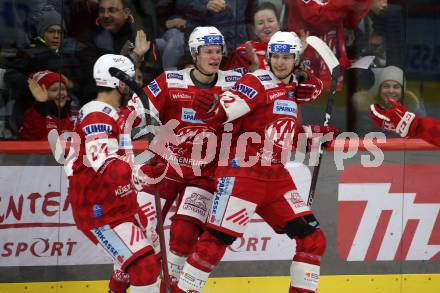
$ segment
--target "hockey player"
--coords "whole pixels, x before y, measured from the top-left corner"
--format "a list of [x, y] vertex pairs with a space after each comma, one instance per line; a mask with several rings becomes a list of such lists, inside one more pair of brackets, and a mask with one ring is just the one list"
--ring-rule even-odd
[[[242, 75], [234, 71], [220, 71], [219, 67], [223, 56], [226, 52], [224, 37], [216, 27], [196, 27], [189, 37], [189, 47], [193, 60], [194, 68], [189, 68], [177, 71], [165, 71], [143, 89], [150, 100], [150, 108], [152, 112], [156, 112], [162, 125], [165, 125], [171, 121], [179, 122], [173, 130], [178, 141], [171, 144], [169, 154], [159, 154], [168, 166], [165, 179], [160, 182], [161, 188], [157, 190], [159, 195], [167, 200], [163, 210], [166, 212], [171, 203], [177, 198], [178, 209], [171, 219], [170, 238], [168, 260], [170, 276], [174, 285], [176, 284], [186, 258], [192, 250], [204, 226], [215, 188], [214, 171], [216, 160], [211, 154], [216, 153], [215, 149], [210, 152], [206, 152], [203, 139], [197, 138], [203, 135], [215, 134], [215, 130], [205, 122], [196, 118], [192, 105], [193, 98], [199, 93], [205, 91], [212, 95], [218, 95], [231, 88]], [[203, 156], [196, 157], [192, 155], [192, 149], [201, 145]], [[145, 186], [144, 191], [150, 193], [155, 193], [155, 187]]]
[[429, 117], [418, 117], [413, 113], [408, 111], [403, 105], [391, 98], [388, 98], [387, 101], [391, 108], [385, 108], [377, 104], [370, 105], [369, 113], [370, 117], [375, 125], [384, 130], [394, 132], [405, 138], [419, 138], [424, 140], [429, 143], [440, 146], [440, 121], [434, 119]]
[[123, 143], [119, 113], [119, 108], [123, 98], [129, 91], [126, 85], [110, 75], [108, 71], [110, 67], [118, 68], [133, 77], [135, 73], [134, 65], [126, 56], [108, 54], [100, 57], [94, 65], [93, 73], [98, 89], [97, 98], [82, 107], [75, 125], [74, 131], [80, 142], [78, 155], [73, 164], [73, 172], [69, 179], [69, 196], [72, 206], [73, 217], [77, 226], [91, 241], [104, 249], [113, 260], [116, 266], [129, 275], [130, 292], [135, 293], [145, 292], [158, 293], [160, 284], [159, 276], [160, 270], [160, 264], [155, 255], [150, 240], [146, 238], [139, 219], [143, 216], [138, 211], [138, 205], [136, 199], [136, 192], [132, 183], [132, 170], [130, 164], [126, 162], [119, 156], [120, 150], [119, 145]]
[[[222, 94], [218, 103], [212, 95], [201, 94], [195, 97], [193, 106], [198, 116], [214, 125], [220, 125], [224, 123], [232, 122], [232, 148], [226, 164], [219, 164], [216, 171], [217, 187], [207, 223], [207, 229], [200, 238], [185, 264], [178, 283], [178, 292], [201, 292], [210, 273], [224, 255], [226, 247], [234, 242], [236, 238], [242, 236], [247, 225], [256, 211], [276, 232], [283, 233], [296, 240], [296, 252], [291, 265], [291, 281], [290, 292], [316, 292], [319, 277], [320, 261], [326, 246], [326, 239], [310, 207], [305, 204], [298, 193], [296, 187], [284, 165], [286, 158], [282, 156], [291, 151], [299, 132], [314, 130], [318, 132], [331, 132], [335, 128], [322, 126], [300, 127], [297, 117], [297, 104], [315, 101], [322, 91], [322, 82], [311, 74], [303, 82], [298, 83], [293, 73], [302, 51], [301, 42], [295, 33], [285, 32], [278, 32], [273, 35], [268, 44], [267, 61], [271, 70], [260, 70], [244, 75], [236, 84], [233, 89]], [[252, 143], [242, 145], [251, 136]]]

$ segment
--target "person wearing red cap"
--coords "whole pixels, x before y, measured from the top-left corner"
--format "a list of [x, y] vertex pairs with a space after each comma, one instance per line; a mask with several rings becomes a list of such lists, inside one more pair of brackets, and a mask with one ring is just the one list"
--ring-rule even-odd
[[64, 133], [67, 137], [72, 130], [77, 113], [71, 105], [67, 92], [67, 79], [61, 74], [46, 70], [37, 72], [31, 75], [28, 81], [29, 89], [36, 100], [32, 106], [25, 111], [24, 118], [18, 133], [18, 140], [46, 140], [50, 130], [57, 129], [59, 133]]

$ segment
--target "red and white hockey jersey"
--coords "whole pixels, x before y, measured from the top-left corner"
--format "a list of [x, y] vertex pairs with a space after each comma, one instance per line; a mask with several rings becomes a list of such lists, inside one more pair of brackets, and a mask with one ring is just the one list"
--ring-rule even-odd
[[295, 96], [296, 80], [289, 84], [282, 83], [270, 70], [258, 70], [253, 73], [246, 74], [237, 82], [233, 89], [222, 94], [220, 102], [226, 113], [227, 121], [233, 123], [231, 151], [227, 157], [220, 154], [218, 172], [222, 176], [254, 177], [267, 179], [274, 178], [278, 179], [282, 176], [289, 176], [284, 167], [283, 163], [295, 146], [300, 127], [298, 119], [298, 103], [311, 102], [317, 99], [321, 89], [303, 101]]
[[[345, 40], [344, 27], [353, 30], [357, 27], [358, 23], [366, 16], [370, 8], [371, 4], [371, 0], [330, 0], [326, 1], [320, 0], [284, 0], [287, 6], [288, 12], [288, 30], [293, 31], [300, 35], [302, 29], [311, 35], [315, 35], [323, 39], [334, 52], [338, 58], [341, 66], [345, 68], [350, 66], [351, 62], [347, 57], [345, 46]], [[323, 61], [313, 49], [307, 47], [302, 57], [306, 66], [313, 70], [316, 75], [321, 78], [324, 84], [324, 88], [329, 89], [331, 84], [331, 74]], [[338, 84], [338, 89], [342, 88], [342, 78]]]
[[[144, 88], [144, 90], [150, 101], [150, 108], [153, 112], [157, 112], [162, 126], [173, 120], [178, 122], [174, 130], [177, 137], [177, 142], [167, 144], [172, 153], [164, 154], [159, 154], [168, 161], [172, 161], [179, 164], [184, 178], [187, 179], [192, 179], [198, 175], [194, 173], [194, 165], [199, 166], [203, 177], [211, 177], [217, 163], [215, 158], [217, 151], [211, 149], [208, 153], [206, 150], [207, 145], [202, 145], [202, 150], [200, 155], [192, 155], [193, 149], [197, 149], [197, 145], [206, 144], [200, 137], [203, 132], [205, 134], [210, 133], [216, 134], [216, 130], [203, 121], [195, 117], [195, 112], [192, 108], [192, 102], [194, 94], [202, 89], [195, 86], [190, 76], [191, 68], [178, 71], [166, 71], [159, 76]], [[211, 92], [212, 94], [219, 95], [225, 91], [231, 89], [237, 80], [241, 77], [240, 73], [233, 71], [218, 71], [217, 81], [213, 87], [202, 90]], [[180, 177], [174, 168], [168, 168], [167, 177], [180, 179]]]
[[82, 107], [76, 122], [74, 130], [74, 144], [79, 144], [78, 153], [73, 165], [73, 173], [69, 178], [69, 196], [72, 206], [73, 217], [79, 229], [86, 230], [97, 227], [131, 216], [137, 212], [136, 193], [131, 182], [132, 172], [131, 166], [119, 157], [119, 148], [121, 131], [117, 122], [119, 116], [117, 110], [107, 103], [96, 101], [91, 101]]

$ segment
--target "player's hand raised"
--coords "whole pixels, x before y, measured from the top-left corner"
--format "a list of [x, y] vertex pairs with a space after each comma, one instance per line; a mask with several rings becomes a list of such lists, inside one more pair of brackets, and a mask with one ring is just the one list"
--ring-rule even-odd
[[415, 114], [407, 111], [405, 107], [398, 102], [391, 98], [388, 98], [387, 101], [391, 107], [387, 109], [377, 104], [372, 104], [369, 109], [369, 115], [375, 125], [384, 130], [388, 131], [392, 131], [398, 133], [402, 137], [407, 137], [411, 135], [415, 128], [415, 123], [412, 122], [415, 118]]

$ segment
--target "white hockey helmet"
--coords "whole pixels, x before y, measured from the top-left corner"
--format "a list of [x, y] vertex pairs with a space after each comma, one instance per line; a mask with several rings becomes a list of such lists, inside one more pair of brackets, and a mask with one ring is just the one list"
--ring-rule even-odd
[[190, 52], [192, 56], [199, 53], [197, 52], [201, 46], [214, 45], [218, 45], [222, 46], [222, 51], [223, 55], [226, 55], [226, 46], [225, 42], [224, 37], [220, 31], [216, 27], [210, 26], [202, 27], [204, 26], [199, 26], [194, 29], [190, 35], [188, 43]]
[[267, 61], [269, 62], [270, 55], [273, 53], [287, 53], [294, 54], [296, 62], [299, 62], [300, 56], [303, 50], [300, 38], [299, 38], [295, 32], [289, 32], [277, 31], [271, 38], [269, 42], [266, 57]]
[[114, 67], [121, 70], [127, 74], [131, 77], [135, 77], [135, 67], [130, 59], [122, 55], [109, 54], [105, 54], [98, 58], [94, 65], [93, 72], [93, 76], [95, 80], [97, 86], [112, 88], [116, 88], [119, 84], [119, 79], [110, 75], [109, 68]]

